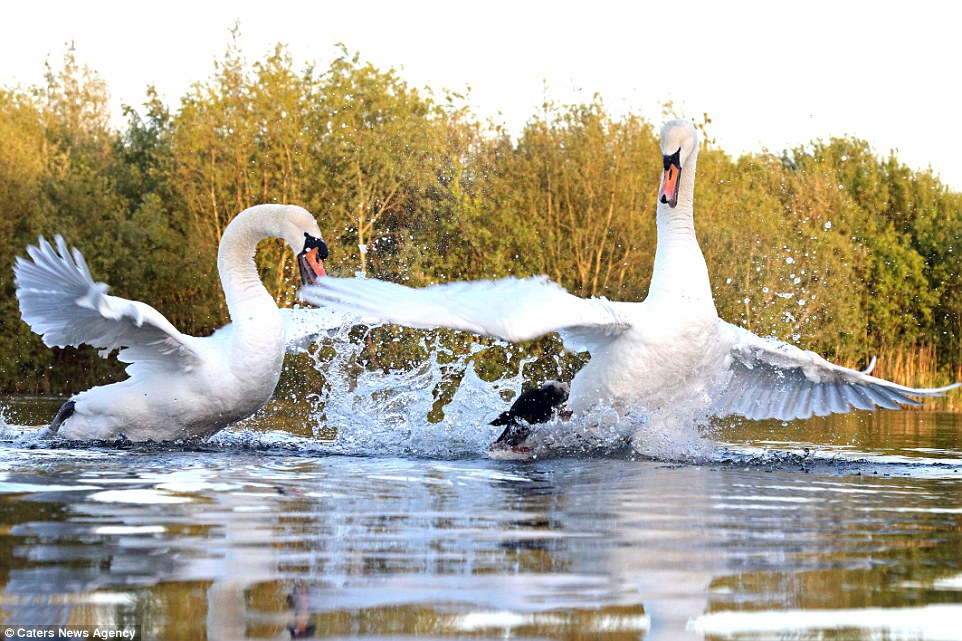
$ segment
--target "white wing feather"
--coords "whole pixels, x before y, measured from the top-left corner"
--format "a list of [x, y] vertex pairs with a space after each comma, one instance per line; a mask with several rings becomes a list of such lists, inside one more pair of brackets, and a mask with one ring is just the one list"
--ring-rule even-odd
[[31, 261], [18, 256], [14, 266], [16, 291], [23, 320], [51, 347], [77, 346], [87, 344], [99, 349], [102, 357], [119, 348], [118, 360], [132, 364], [127, 371], [133, 376], [139, 368], [189, 369], [199, 362], [200, 356], [195, 349], [195, 338], [182, 334], [159, 311], [144, 303], [107, 295], [108, 285], [93, 280], [83, 257], [77, 249], [70, 251], [60, 235], [55, 237], [56, 250], [42, 236], [36, 246], [26, 248]]
[[717, 400], [716, 411], [719, 415], [737, 414], [750, 419], [773, 418], [787, 420], [847, 412], [853, 407], [857, 409], [874, 409], [878, 406], [896, 410], [902, 405], [920, 405], [913, 397], [937, 396], [958, 387], [960, 383], [938, 388], [911, 388], [869, 375], [875, 360], [864, 372], [833, 364], [817, 354], [774, 339], [764, 339], [736, 326], [722, 322], [723, 329], [727, 329], [731, 336], [730, 365], [731, 378], [722, 397]]
[[521, 279], [511, 278], [442, 284], [416, 289], [380, 280], [351, 278], [341, 279], [328, 277], [300, 290], [301, 298], [317, 305], [332, 306], [359, 314], [364, 319], [425, 329], [444, 327], [500, 338], [512, 342], [528, 341], [551, 332], [560, 332], [568, 349], [579, 351], [596, 342], [624, 332], [630, 325], [606, 299], [580, 299], [543, 277]]

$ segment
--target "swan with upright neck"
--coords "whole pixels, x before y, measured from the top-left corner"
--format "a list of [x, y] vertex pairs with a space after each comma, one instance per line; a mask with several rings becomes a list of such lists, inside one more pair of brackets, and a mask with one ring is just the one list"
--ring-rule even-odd
[[[18, 257], [14, 266], [16, 290], [22, 317], [50, 348], [88, 344], [100, 349], [102, 357], [119, 348], [118, 359], [128, 364], [126, 380], [80, 392], [66, 402], [50, 425], [50, 433], [65, 439], [111, 439], [122, 435], [133, 441], [202, 438], [254, 413], [268, 401], [277, 385], [286, 347], [341, 321], [333, 314], [315, 310], [280, 310], [259, 279], [254, 257], [258, 242], [267, 237], [280, 237], [296, 252], [303, 285], [312, 283], [325, 274], [323, 263], [328, 253], [315, 218], [302, 207], [283, 205], [258, 205], [240, 212], [225, 229], [220, 242], [217, 263], [231, 323], [204, 338], [182, 334], [159, 311], [144, 303], [108, 295], [106, 284], [94, 281], [82, 255], [57, 235], [54, 246], [41, 237], [37, 246], [27, 247], [29, 259]], [[312, 318], [298, 312], [311, 311]]]
[[302, 298], [318, 305], [331, 305], [382, 321], [418, 328], [448, 327], [519, 342], [557, 331], [570, 351], [588, 351], [592, 357], [571, 382], [568, 404], [576, 416], [598, 405], [611, 406], [623, 414], [636, 409], [649, 417], [648, 423], [671, 420], [679, 406], [704, 405], [704, 415], [738, 415], [753, 419], [772, 418], [786, 420], [880, 406], [894, 409], [903, 404], [919, 404], [911, 397], [939, 395], [960, 384], [937, 388], [910, 388], [830, 363], [818, 355], [774, 339], [764, 339], [719, 319], [713, 299], [707, 266], [696, 237], [693, 210], [694, 182], [698, 151], [698, 134], [689, 121], [676, 120], [666, 123], [660, 133], [664, 169], [656, 209], [657, 243], [649, 294], [643, 302], [616, 302], [600, 298], [584, 299], [571, 295], [544, 277], [452, 283], [416, 289], [382, 281], [362, 279], [325, 279], [302, 289]]

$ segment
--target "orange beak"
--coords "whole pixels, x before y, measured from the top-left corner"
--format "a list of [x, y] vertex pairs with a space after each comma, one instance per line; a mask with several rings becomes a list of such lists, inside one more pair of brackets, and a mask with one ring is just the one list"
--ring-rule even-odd
[[319, 252], [318, 248], [313, 248], [303, 254], [299, 262], [302, 284], [306, 285], [311, 284], [321, 277], [326, 276], [323, 260], [318, 256]]
[[308, 285], [312, 284], [319, 278], [326, 276], [323, 260], [328, 256], [328, 249], [325, 243], [321, 239], [312, 237], [305, 233], [305, 244], [304, 248], [297, 256], [301, 279], [303, 285]]
[[658, 195], [658, 203], [667, 204], [672, 208], [677, 205], [679, 186], [679, 180], [681, 171], [680, 162], [680, 150], [671, 155], [663, 155], [664, 173]]

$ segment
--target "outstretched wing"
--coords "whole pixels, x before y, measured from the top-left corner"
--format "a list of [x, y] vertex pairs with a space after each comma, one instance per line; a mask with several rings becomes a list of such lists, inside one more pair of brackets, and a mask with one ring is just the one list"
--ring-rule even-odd
[[499, 338], [513, 342], [527, 341], [551, 332], [560, 332], [568, 349], [580, 350], [594, 342], [623, 332], [629, 327], [628, 323], [606, 299], [583, 299], [570, 294], [544, 277], [519, 279], [511, 278], [442, 284], [417, 289], [375, 279], [340, 279], [328, 277], [300, 290], [300, 298], [321, 306], [333, 306], [357, 313], [363, 318], [417, 328], [451, 328]]
[[195, 351], [197, 339], [180, 333], [159, 311], [144, 303], [108, 295], [106, 283], [93, 281], [83, 256], [77, 249], [70, 250], [60, 235], [55, 237], [56, 249], [41, 236], [38, 246], [28, 246], [27, 251], [30, 261], [18, 256], [14, 265], [16, 292], [23, 320], [51, 347], [77, 346], [87, 344], [99, 349], [102, 357], [119, 348], [118, 360], [134, 364], [127, 370], [132, 376], [138, 367], [189, 369], [199, 363], [200, 355]]
[[958, 387], [960, 383], [938, 388], [911, 388], [869, 375], [871, 369], [860, 371], [833, 364], [817, 354], [774, 339], [763, 339], [742, 328], [723, 322], [731, 337], [730, 360], [731, 378], [723, 395], [717, 400], [716, 411], [719, 415], [740, 415], [750, 419], [774, 418], [784, 420], [848, 412], [852, 409], [898, 408], [902, 405], [920, 405], [919, 401], [911, 397], [937, 396]]

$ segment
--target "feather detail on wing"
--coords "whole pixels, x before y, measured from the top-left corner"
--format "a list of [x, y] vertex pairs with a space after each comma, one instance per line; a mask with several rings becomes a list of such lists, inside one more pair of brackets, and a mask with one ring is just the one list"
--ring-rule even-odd
[[729, 356], [731, 377], [724, 392], [716, 402], [716, 413], [721, 416], [733, 414], [752, 419], [774, 418], [784, 420], [848, 412], [852, 409], [898, 408], [902, 405], [921, 405], [914, 397], [938, 396], [957, 387], [960, 383], [938, 388], [911, 388], [869, 375], [874, 366], [874, 360], [864, 372], [833, 364], [817, 354], [774, 339], [763, 339], [741, 328], [722, 322], [723, 327], [729, 330], [731, 341]]
[[118, 360], [133, 364], [126, 369], [132, 377], [139, 368], [189, 369], [199, 362], [200, 357], [195, 350], [195, 338], [181, 334], [159, 311], [144, 303], [107, 295], [107, 284], [93, 280], [83, 256], [77, 249], [69, 250], [63, 238], [58, 235], [55, 239], [56, 249], [41, 236], [38, 245], [27, 248], [30, 261], [18, 256], [14, 265], [16, 292], [23, 320], [51, 347], [77, 346], [87, 344], [99, 349], [101, 357], [106, 357], [112, 350], [119, 349]]
[[578, 351], [625, 331], [630, 325], [606, 299], [583, 299], [570, 294], [544, 277], [456, 282], [416, 289], [376, 279], [338, 279], [329, 277], [301, 290], [300, 298], [321, 306], [332, 306], [357, 313], [364, 319], [397, 324], [415, 328], [450, 328], [499, 338], [513, 342], [527, 341], [552, 332], [560, 332], [567, 348]]

